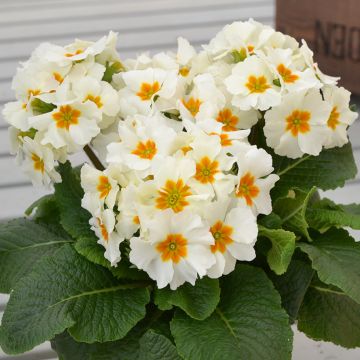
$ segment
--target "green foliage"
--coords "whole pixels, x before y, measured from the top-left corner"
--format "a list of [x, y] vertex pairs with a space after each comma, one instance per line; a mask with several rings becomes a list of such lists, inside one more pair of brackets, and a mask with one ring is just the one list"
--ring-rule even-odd
[[310, 286], [300, 310], [298, 321], [298, 329], [303, 332], [308, 336], [316, 340], [322, 340], [329, 341], [347, 348], [360, 347], [360, 305], [350, 298], [343, 292], [337, 288], [328, 286], [319, 282], [314, 282]]
[[34, 98], [31, 102], [31, 107], [35, 115], [37, 115], [47, 113], [53, 111], [56, 107], [56, 105], [47, 103], [38, 98]]
[[281, 229], [270, 229], [260, 226], [259, 229], [259, 236], [268, 238], [271, 241], [272, 245], [271, 249], [267, 252], [267, 260], [270, 267], [276, 274], [281, 275], [286, 271], [288, 266], [290, 262], [295, 249], [295, 242], [296, 238], [295, 233]]
[[282, 220], [282, 226], [286, 229], [306, 238], [311, 241], [311, 239], [308, 230], [309, 226], [307, 222], [306, 216], [306, 212], [308, 204], [315, 192], [317, 188], [313, 188], [309, 191], [303, 191], [299, 189], [295, 189], [290, 192], [291, 196], [285, 198], [281, 198], [276, 201], [273, 208], [274, 212], [280, 216]]
[[221, 299], [218, 307], [212, 315], [203, 321], [199, 321], [191, 318], [178, 309], [171, 323], [171, 329], [179, 354], [184, 358], [190, 360], [211, 360], [225, 359], [229, 360], [268, 359], [275, 359], [279, 360], [291, 358], [292, 334], [286, 313], [281, 307], [279, 294], [275, 290], [271, 282], [261, 269], [246, 265], [239, 264], [234, 272], [221, 279]]
[[220, 299], [220, 289], [218, 280], [212, 279], [205, 277], [205, 278], [197, 280], [195, 286], [188, 283], [184, 284], [175, 291], [169, 289], [169, 287], [162, 289], [156, 289], [154, 295], [154, 303], [162, 310], [168, 310], [175, 306], [179, 307], [191, 317], [198, 320], [203, 320], [212, 314], [216, 307]]
[[333, 226], [337, 227], [348, 226], [354, 229], [360, 230], [360, 206], [357, 204], [344, 205], [336, 204], [332, 201], [325, 198], [312, 205], [312, 207], [308, 208], [306, 214], [307, 220], [311, 227], [320, 230], [325, 230]]
[[113, 75], [122, 71], [124, 71], [124, 67], [121, 62], [115, 62], [110, 65], [108, 61], [106, 64], [106, 67], [102, 80], [107, 82], [111, 83]]
[[21, 279], [12, 294], [3, 317], [0, 333], [0, 345], [7, 353], [14, 354], [30, 350], [35, 346], [51, 338], [67, 329], [76, 340], [89, 343], [110, 341], [123, 338], [145, 315], [145, 306], [149, 301], [149, 292], [146, 287], [146, 283], [133, 282], [129, 283], [120, 283], [113, 277], [109, 271], [88, 261], [77, 253], [71, 245], [65, 245], [52, 255], [39, 261], [30, 274]]
[[297, 188], [309, 191], [312, 187], [316, 187], [325, 190], [333, 189], [344, 186], [346, 180], [352, 179], [356, 176], [357, 170], [352, 150], [351, 144], [349, 143], [340, 148], [335, 148], [324, 150], [317, 156], [304, 155], [302, 158], [293, 160], [285, 157], [274, 155], [273, 160], [275, 171], [280, 177], [280, 179], [272, 192], [273, 196], [277, 197], [281, 195], [286, 195], [289, 189]]
[[0, 223], [0, 292], [9, 293], [16, 285], [21, 278], [30, 272], [33, 267], [43, 257], [51, 254], [65, 244], [73, 241], [70, 237], [63, 233], [54, 232], [52, 227], [22, 218], [3, 223]]
[[299, 248], [308, 255], [312, 262], [312, 266], [317, 272], [320, 280], [326, 284], [336, 286], [355, 301], [360, 304], [360, 243], [355, 242], [347, 232], [346, 230], [333, 228], [322, 234], [317, 236], [313, 243], [309, 244], [305, 243], [298, 243]]

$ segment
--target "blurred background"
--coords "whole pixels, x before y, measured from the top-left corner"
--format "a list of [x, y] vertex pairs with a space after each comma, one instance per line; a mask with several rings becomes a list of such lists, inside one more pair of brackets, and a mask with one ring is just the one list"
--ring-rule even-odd
[[[322, 70], [332, 75], [342, 75], [342, 85], [360, 95], [360, 0], [277, 0], [248, 0], [50, 0], [0, 0], [0, 110], [5, 103], [12, 100], [11, 79], [15, 73], [18, 62], [26, 60], [32, 51], [40, 42], [49, 41], [62, 45], [72, 42], [75, 37], [87, 40], [96, 40], [111, 30], [119, 32], [119, 51], [122, 58], [132, 57], [144, 51], [156, 52], [176, 49], [176, 37], [181, 36], [187, 38], [196, 48], [207, 42], [225, 25], [236, 20], [246, 20], [250, 17], [265, 24], [275, 26], [280, 30], [294, 36], [298, 39], [305, 38], [316, 53], [316, 58]], [[34, 188], [15, 163], [9, 152], [9, 143], [6, 125], [0, 115], [0, 221], [14, 217], [22, 216], [24, 210], [35, 200], [46, 193], [42, 190]], [[347, 350], [331, 344], [309, 340], [303, 335], [295, 331], [294, 350], [293, 360], [360, 360], [360, 350]], [[340, 203], [360, 202], [360, 179], [349, 181], [343, 189], [327, 192], [326, 196]], [[0, 359], [48, 360], [57, 358], [46, 343], [24, 356], [9, 357], [0, 351]], [[360, 165], [360, 121], [351, 126], [350, 135], [358, 165]], [[0, 319], [7, 297], [0, 295]], [[359, 98], [354, 96], [354, 102], [360, 103]]]

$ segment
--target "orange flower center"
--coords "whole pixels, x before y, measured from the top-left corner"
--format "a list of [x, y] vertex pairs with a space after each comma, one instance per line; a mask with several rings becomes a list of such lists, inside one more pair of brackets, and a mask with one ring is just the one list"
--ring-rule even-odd
[[151, 99], [153, 95], [159, 91], [160, 89], [160, 85], [158, 81], [156, 81], [152, 84], [146, 83], [142, 83], [140, 89], [140, 90], [136, 95], [141, 98], [142, 101], [146, 101]]
[[245, 198], [246, 202], [248, 206], [252, 206], [253, 204], [253, 198], [257, 197], [260, 191], [258, 187], [254, 184], [255, 182], [255, 178], [252, 174], [248, 172], [241, 178], [236, 192], [236, 196], [239, 197]]
[[101, 233], [102, 236], [106, 243], [109, 239], [109, 235], [107, 230], [105, 226], [98, 217], [98, 222]]
[[185, 77], [189, 74], [190, 70], [188, 67], [185, 66], [183, 67], [179, 70], [179, 74], [184, 77]]
[[286, 131], [291, 131], [292, 135], [296, 136], [300, 133], [305, 133], [310, 131], [310, 126], [309, 121], [311, 117], [311, 116], [310, 112], [306, 111], [294, 110], [286, 119], [287, 126], [286, 127]]
[[333, 130], [335, 130], [340, 121], [339, 120], [340, 114], [337, 110], [337, 106], [334, 106], [332, 110], [328, 120], [327, 122], [327, 126], [331, 128]]
[[171, 260], [176, 264], [183, 258], [187, 257], [187, 246], [188, 240], [180, 234], [169, 234], [165, 240], [159, 243], [156, 247], [157, 251], [161, 252], [161, 257], [164, 262]]
[[185, 206], [189, 205], [189, 203], [186, 199], [187, 196], [191, 195], [191, 192], [189, 186], [185, 185], [182, 179], [180, 179], [176, 182], [172, 180], [167, 180], [165, 185], [162, 189], [158, 191], [160, 196], [156, 199], [156, 208], [164, 210], [170, 207], [175, 213], [182, 211]]
[[212, 253], [219, 251], [223, 254], [226, 250], [227, 245], [233, 243], [231, 236], [233, 232], [233, 228], [231, 226], [225, 225], [222, 221], [218, 221], [209, 229], [212, 234], [215, 241], [215, 245], [211, 245], [211, 249]]
[[182, 102], [183, 104], [192, 115], [192, 116], [196, 116], [196, 115], [199, 111], [200, 107], [202, 103], [199, 99], [194, 99], [193, 97], [189, 97], [191, 98], [187, 101], [186, 102], [183, 98]]
[[224, 124], [222, 128], [223, 131], [236, 131], [237, 129], [236, 125], [238, 124], [239, 120], [238, 116], [233, 115], [231, 110], [227, 108], [223, 109], [224, 110], [219, 111], [218, 115], [216, 119], [219, 122]]
[[139, 225], [140, 223], [140, 221], [139, 216], [134, 216], [133, 219], [133, 223]]
[[270, 88], [270, 85], [268, 84], [266, 79], [265, 76], [261, 76], [257, 77], [253, 75], [250, 75], [248, 78], [248, 82], [244, 85], [249, 89], [250, 93], [263, 93], [268, 89]]
[[36, 96], [41, 94], [41, 90], [39, 89], [29, 89], [27, 92], [27, 99], [29, 100], [32, 96]]
[[287, 83], [294, 83], [297, 79], [298, 81], [299, 76], [292, 73], [292, 71], [288, 68], [286, 68], [283, 64], [279, 64], [281, 65], [278, 65], [277, 69], [280, 75], [286, 84]]
[[94, 102], [96, 104], [98, 108], [100, 108], [104, 105], [103, 104], [101, 101], [101, 97], [99, 96], [94, 96], [90, 94], [85, 98], [84, 102], [88, 100]]
[[219, 165], [218, 161], [212, 161], [207, 157], [206, 156], [201, 159], [199, 163], [196, 164], [196, 170], [195, 179], [204, 184], [209, 183], [213, 183], [215, 179], [214, 175], [220, 171], [218, 169]]
[[80, 49], [76, 50], [75, 52], [71, 53], [67, 53], [66, 52], [65, 57], [71, 57], [77, 55], [78, 55], [84, 52], [84, 50]]
[[183, 146], [181, 149], [184, 155], [188, 154], [186, 153], [192, 150], [192, 147], [190, 146]]
[[31, 158], [34, 163], [33, 165], [35, 170], [37, 171], [41, 171], [39, 172], [44, 173], [44, 162], [39, 156], [34, 153], [32, 153]]
[[143, 159], [147, 159], [151, 160], [155, 155], [157, 151], [157, 150], [155, 142], [149, 139], [145, 142], [139, 142], [137, 145], [136, 149], [131, 152], [133, 154], [138, 156]]
[[98, 181], [97, 189], [100, 194], [100, 199], [102, 199], [109, 195], [110, 190], [111, 192], [112, 187], [107, 176], [105, 176], [101, 175], [100, 177], [99, 175], [99, 183]]
[[55, 80], [59, 82], [60, 84], [62, 83], [64, 79], [61, 75], [60, 73], [56, 72], [54, 72], [53, 75]]
[[56, 121], [58, 129], [59, 128], [60, 128], [68, 130], [71, 125], [76, 125], [78, 124], [78, 120], [81, 113], [79, 110], [73, 108], [69, 105], [64, 105], [66, 106], [60, 106], [60, 107], [59, 111], [53, 114], [52, 116], [55, 121]]

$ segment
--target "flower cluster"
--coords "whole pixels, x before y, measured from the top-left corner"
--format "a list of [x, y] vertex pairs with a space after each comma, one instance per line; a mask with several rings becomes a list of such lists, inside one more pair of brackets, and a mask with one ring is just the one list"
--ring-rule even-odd
[[129, 240], [129, 260], [134, 266], [147, 272], [160, 288], [170, 285], [173, 290], [185, 282], [194, 284], [197, 277], [207, 276], [217, 278], [232, 271], [237, 260], [250, 261], [255, 257], [254, 245], [257, 238], [257, 215], [270, 213], [272, 209], [270, 193], [279, 177], [273, 173], [272, 157], [247, 138], [255, 124], [264, 133], [267, 145], [278, 155], [297, 158], [305, 154], [318, 155], [322, 149], [343, 145], [348, 142], [347, 129], [357, 116], [349, 108], [350, 92], [336, 85], [338, 79], [323, 74], [313, 60], [313, 54], [304, 41], [301, 46], [296, 40], [252, 20], [227, 25], [199, 53], [184, 38], [179, 38], [177, 53], [142, 54], [136, 58], [120, 62], [115, 49], [116, 36], [112, 33], [95, 43], [77, 41], [65, 48], [47, 44], [41, 45], [19, 71], [14, 81], [18, 101], [7, 105], [3, 113], [10, 124], [15, 149], [19, 159], [27, 163], [27, 170], [36, 181], [48, 184], [61, 180], [55, 168], [56, 161], [65, 161], [68, 155], [89, 144], [95, 149], [106, 169], [96, 169], [86, 163], [81, 170], [81, 183], [85, 193], [82, 204], [92, 215], [91, 226], [105, 249], [105, 257], [114, 267], [121, 260], [120, 243]]

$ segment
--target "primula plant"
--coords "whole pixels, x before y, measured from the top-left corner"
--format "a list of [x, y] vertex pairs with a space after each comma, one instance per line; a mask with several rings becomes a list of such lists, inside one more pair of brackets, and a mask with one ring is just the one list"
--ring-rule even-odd
[[[26, 217], [0, 224], [0, 291], [10, 295], [0, 330], [0, 346], [8, 354], [23, 353], [48, 340], [61, 359], [122, 360], [290, 359], [292, 350], [292, 323], [312, 339], [329, 341], [349, 348], [360, 346], [360, 247], [344, 228], [360, 229], [360, 206], [340, 205], [320, 196], [319, 190], [336, 189], [357, 174], [347, 130], [358, 116], [349, 105], [351, 93], [336, 84], [339, 79], [322, 74], [307, 45], [252, 20], [228, 25], [198, 52], [184, 38], [179, 38], [177, 53], [142, 54], [135, 59], [121, 61], [116, 50], [117, 35], [112, 32], [95, 43], [78, 40], [65, 47], [45, 43], [39, 46], [28, 61], [21, 65], [12, 83], [17, 100], [6, 105], [3, 114], [8, 123], [13, 153], [35, 185], [54, 189], [54, 193], [39, 199], [26, 212]], [[84, 150], [90, 161], [80, 166], [71, 166], [71, 155]]]

